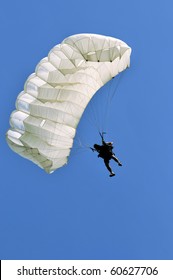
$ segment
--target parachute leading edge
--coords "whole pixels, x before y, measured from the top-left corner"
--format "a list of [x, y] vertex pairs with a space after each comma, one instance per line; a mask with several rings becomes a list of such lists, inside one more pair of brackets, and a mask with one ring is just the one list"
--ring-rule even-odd
[[97, 90], [119, 73], [129, 67], [130, 61], [131, 48], [121, 40], [111, 37], [94, 34], [79, 34], [68, 37], [60, 44], [56, 46], [49, 52], [48, 56], [40, 61], [36, 67], [35, 72], [29, 76], [24, 85], [24, 89], [18, 96], [16, 102], [16, 110], [11, 113], [10, 120], [11, 127], [7, 132], [7, 142], [11, 149], [22, 156], [32, 161], [42, 168], [48, 173], [50, 173], [66, 164], [72, 148], [77, 126], [84, 111], [87, 105]]

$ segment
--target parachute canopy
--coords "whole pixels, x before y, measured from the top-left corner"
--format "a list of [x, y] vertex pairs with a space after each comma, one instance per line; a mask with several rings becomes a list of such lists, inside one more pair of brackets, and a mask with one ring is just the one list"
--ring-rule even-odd
[[131, 48], [121, 40], [111, 37], [93, 34], [78, 34], [66, 38], [62, 43], [57, 45], [49, 52], [48, 56], [40, 61], [36, 67], [35, 72], [29, 76], [24, 85], [24, 89], [18, 96], [16, 102], [16, 110], [11, 113], [10, 120], [11, 127], [7, 132], [7, 142], [11, 149], [22, 156], [32, 161], [49, 173], [50, 173], [66, 164], [73, 144], [77, 126], [84, 111], [87, 105], [97, 90], [120, 72], [126, 69], [130, 64], [130, 60]]

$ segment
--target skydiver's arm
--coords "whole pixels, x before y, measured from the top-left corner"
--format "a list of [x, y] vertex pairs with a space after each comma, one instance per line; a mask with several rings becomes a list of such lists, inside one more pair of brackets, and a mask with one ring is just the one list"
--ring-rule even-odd
[[102, 141], [102, 145], [104, 145], [105, 147], [106, 143], [104, 140], [103, 134], [105, 133], [99, 133], [101, 137]]
[[99, 151], [98, 151], [94, 148], [90, 147], [90, 148], [94, 153], [96, 151], [98, 153], [98, 157], [100, 157], [100, 155]]

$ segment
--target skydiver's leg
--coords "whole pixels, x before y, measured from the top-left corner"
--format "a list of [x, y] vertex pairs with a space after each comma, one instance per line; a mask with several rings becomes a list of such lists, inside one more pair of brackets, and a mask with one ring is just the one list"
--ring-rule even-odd
[[104, 160], [105, 165], [110, 173], [110, 176], [114, 176], [115, 174], [112, 170], [109, 164], [109, 160], [105, 159]]
[[119, 166], [122, 166], [121, 162], [118, 160], [119, 159], [114, 156], [116, 155], [112, 155], [111, 159], [112, 159], [117, 162]]

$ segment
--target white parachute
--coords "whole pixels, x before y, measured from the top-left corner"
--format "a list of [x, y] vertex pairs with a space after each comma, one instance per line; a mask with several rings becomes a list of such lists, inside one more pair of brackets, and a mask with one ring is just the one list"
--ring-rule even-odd
[[16, 102], [16, 110], [12, 112], [10, 119], [11, 128], [7, 132], [7, 142], [11, 149], [22, 156], [32, 161], [42, 168], [48, 173], [50, 173], [66, 164], [72, 148], [77, 126], [84, 111], [87, 105], [97, 90], [119, 73], [129, 67], [130, 61], [131, 48], [121, 40], [111, 37], [93, 34], [78, 34], [66, 38], [62, 43], [57, 45], [49, 52], [48, 57], [42, 59], [36, 67], [35, 72], [29, 76], [24, 85], [24, 89], [18, 96]]

